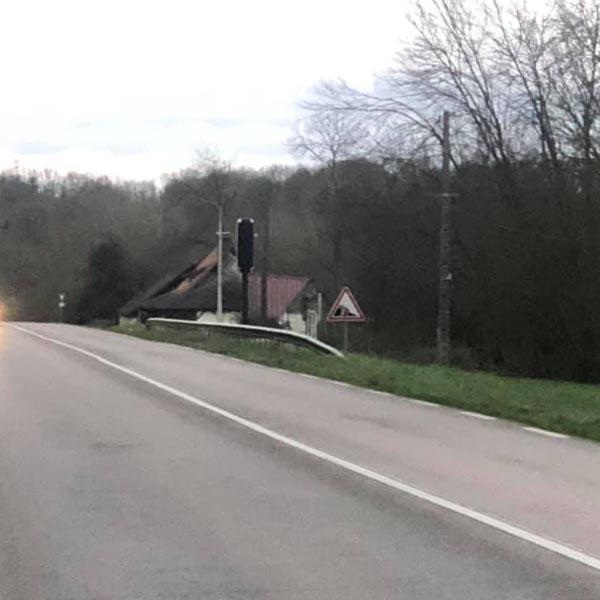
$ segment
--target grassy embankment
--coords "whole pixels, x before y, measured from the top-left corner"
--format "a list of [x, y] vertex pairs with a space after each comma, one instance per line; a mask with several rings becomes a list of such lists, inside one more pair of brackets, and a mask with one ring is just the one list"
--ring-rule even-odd
[[600, 441], [600, 386], [530, 379], [506, 377], [484, 372], [472, 372], [432, 365], [426, 366], [396, 362], [392, 360], [354, 354], [342, 359], [300, 349], [215, 336], [204, 338], [192, 331], [146, 330], [143, 326], [131, 327], [112, 327], [111, 331], [132, 335], [145, 339], [174, 343], [239, 358], [261, 364], [346, 382], [355, 385], [495, 416], [550, 430]]

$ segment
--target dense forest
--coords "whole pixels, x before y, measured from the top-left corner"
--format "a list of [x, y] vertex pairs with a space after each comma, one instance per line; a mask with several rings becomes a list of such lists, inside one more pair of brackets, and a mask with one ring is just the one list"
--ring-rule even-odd
[[[218, 204], [223, 203], [229, 231], [238, 217], [252, 216], [263, 239], [270, 231], [267, 257], [257, 243], [258, 263], [267, 259], [271, 272], [310, 276], [330, 302], [342, 284], [350, 284], [370, 320], [352, 328], [352, 345], [358, 350], [420, 361], [433, 360], [436, 335], [440, 215], [442, 110], [451, 111], [452, 269], [452, 360], [457, 364], [518, 374], [588, 381], [600, 381], [600, 44], [600, 9], [588, 0], [558, 1], [543, 15], [493, 2], [475, 5], [462, 0], [432, 0], [413, 13], [414, 37], [401, 48], [388, 72], [378, 77], [372, 90], [356, 90], [342, 81], [321, 83], [302, 105], [303, 115], [288, 143], [291, 151], [308, 166], [247, 170], [210, 157], [201, 158], [191, 167], [165, 178], [163, 184], [117, 182], [88, 176], [8, 171], [0, 175], [0, 297], [11, 319], [56, 320], [58, 293], [67, 293], [66, 318], [74, 323], [114, 317], [119, 306], [156, 277], [214, 247]], [[332, 328], [324, 333], [332, 340], [339, 333]]]

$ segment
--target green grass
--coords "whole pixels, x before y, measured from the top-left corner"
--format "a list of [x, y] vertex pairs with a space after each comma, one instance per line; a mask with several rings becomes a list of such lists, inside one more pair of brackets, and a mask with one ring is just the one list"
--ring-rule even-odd
[[343, 359], [306, 350], [273, 344], [238, 340], [221, 336], [204, 337], [195, 331], [147, 330], [142, 326], [130, 327], [112, 327], [111, 331], [133, 335], [141, 338], [179, 344], [235, 357], [257, 363], [345, 382], [358, 386], [392, 393], [495, 416], [554, 431], [600, 441], [600, 390], [599, 386], [523, 378], [511, 378], [483, 372], [474, 372], [434, 365], [426, 366], [402, 363], [388, 359], [352, 354]]

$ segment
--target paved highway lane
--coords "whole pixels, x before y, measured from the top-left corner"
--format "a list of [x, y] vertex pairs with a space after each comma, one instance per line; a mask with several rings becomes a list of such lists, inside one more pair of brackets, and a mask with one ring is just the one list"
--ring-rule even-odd
[[[555, 599], [600, 597], [600, 573], [594, 569], [440, 507], [372, 481], [256, 433], [87, 356], [3, 325], [0, 329], [0, 595], [1, 599], [258, 598], [482, 598]], [[598, 497], [598, 446], [580, 441], [548, 439], [499, 422], [480, 421], [453, 411], [412, 404], [198, 352], [96, 331], [57, 325], [25, 325], [31, 331], [70, 343], [291, 437], [533, 531], [593, 554], [598, 525], [591, 509]], [[554, 491], [542, 497], [553, 481]]]

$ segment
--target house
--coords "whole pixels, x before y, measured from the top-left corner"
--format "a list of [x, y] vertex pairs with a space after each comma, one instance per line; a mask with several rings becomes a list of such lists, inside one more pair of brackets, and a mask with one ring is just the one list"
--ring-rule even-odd
[[[166, 275], [126, 303], [119, 311], [120, 323], [142, 322], [151, 317], [159, 317], [206, 321], [216, 321], [217, 285], [217, 253], [216, 249], [200, 260], [195, 262], [178, 272]], [[261, 275], [252, 272], [249, 276], [249, 318], [251, 323], [266, 324], [316, 336], [316, 328], [319, 318], [320, 296], [310, 278], [268, 274], [266, 283], [267, 295], [267, 323], [261, 322]], [[223, 278], [222, 291], [223, 321], [237, 323], [241, 321], [242, 279], [235, 255], [230, 251], [225, 253], [223, 261]]]

